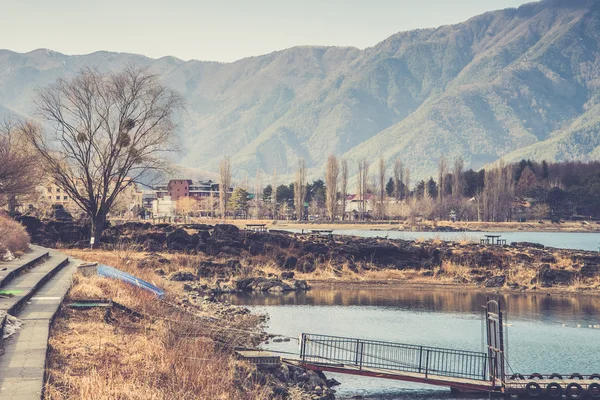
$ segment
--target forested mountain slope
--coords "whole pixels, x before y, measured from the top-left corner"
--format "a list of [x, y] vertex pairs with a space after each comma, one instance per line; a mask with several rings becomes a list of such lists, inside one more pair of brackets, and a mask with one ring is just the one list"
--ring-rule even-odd
[[35, 117], [33, 101], [36, 87], [47, 85], [57, 78], [89, 66], [103, 70], [114, 70], [128, 64], [147, 66], [160, 73], [165, 83], [182, 93], [187, 102], [187, 111], [180, 122], [185, 151], [178, 162], [187, 167], [217, 170], [219, 159], [225, 155], [231, 155], [236, 176], [254, 175], [257, 168], [267, 173], [292, 174], [298, 158], [305, 158], [310, 172], [322, 174], [327, 155], [333, 153], [355, 160], [364, 157], [374, 161], [381, 155], [390, 160], [399, 157], [411, 168], [416, 179], [432, 174], [439, 157], [444, 153], [449, 159], [462, 155], [469, 167], [478, 167], [504, 156], [510, 160], [526, 157], [551, 160], [596, 159], [600, 158], [600, 2], [593, 0], [548, 0], [512, 9], [486, 13], [457, 25], [399, 33], [368, 49], [328, 47], [299, 47], [229, 63], [184, 61], [169, 57], [156, 60], [137, 55], [101, 52], [80, 56], [68, 56], [46, 50], [38, 50], [25, 54], [0, 51], [0, 115], [11, 111]]

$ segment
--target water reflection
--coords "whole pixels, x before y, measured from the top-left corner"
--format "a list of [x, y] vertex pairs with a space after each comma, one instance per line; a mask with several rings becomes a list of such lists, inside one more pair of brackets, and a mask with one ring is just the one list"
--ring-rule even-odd
[[314, 306], [345, 306], [390, 307], [398, 309], [427, 312], [480, 314], [487, 298], [498, 300], [508, 308], [510, 318], [530, 319], [541, 321], [547, 320], [550, 314], [552, 320], [575, 321], [600, 321], [600, 297], [592, 296], [572, 296], [537, 294], [500, 294], [475, 291], [435, 290], [396, 288], [346, 289], [329, 289], [320, 288], [300, 293], [292, 292], [280, 295], [275, 294], [247, 293], [249, 294], [224, 296], [224, 299], [238, 305], [269, 306], [307, 305]]

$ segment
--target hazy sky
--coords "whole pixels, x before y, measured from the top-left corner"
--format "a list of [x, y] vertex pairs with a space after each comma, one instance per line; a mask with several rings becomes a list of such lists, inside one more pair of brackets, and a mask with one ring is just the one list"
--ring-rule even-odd
[[365, 47], [372, 46], [396, 32], [460, 22], [485, 11], [517, 6], [531, 1], [522, 0], [252, 0], [0, 0], [0, 47], [24, 53], [39, 48], [47, 48], [68, 54], [84, 54], [100, 50], [137, 53], [157, 58], [169, 54], [184, 59], [231, 61], [250, 56], [258, 55], [298, 45], [331, 45]]

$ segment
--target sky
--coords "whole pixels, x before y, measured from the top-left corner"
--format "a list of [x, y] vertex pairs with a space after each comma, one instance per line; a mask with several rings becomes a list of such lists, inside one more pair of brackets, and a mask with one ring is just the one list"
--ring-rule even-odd
[[532, 0], [258, 0], [0, 0], [0, 48], [23, 52], [46, 48], [66, 54], [86, 54], [101, 50], [142, 54], [151, 57], [173, 56], [185, 60], [193, 59], [228, 62], [251, 56], [256, 56], [299, 45], [319, 45], [369, 47], [400, 31], [457, 23], [487, 11], [519, 6]]

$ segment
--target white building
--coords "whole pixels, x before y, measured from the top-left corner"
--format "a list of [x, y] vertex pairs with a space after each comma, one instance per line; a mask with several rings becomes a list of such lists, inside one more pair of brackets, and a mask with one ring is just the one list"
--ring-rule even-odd
[[175, 210], [176, 202], [172, 200], [170, 196], [165, 196], [162, 198], [157, 198], [152, 201], [152, 212], [154, 217], [170, 217], [175, 215]]

